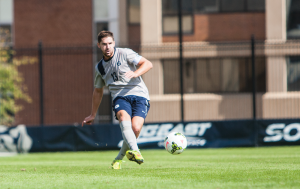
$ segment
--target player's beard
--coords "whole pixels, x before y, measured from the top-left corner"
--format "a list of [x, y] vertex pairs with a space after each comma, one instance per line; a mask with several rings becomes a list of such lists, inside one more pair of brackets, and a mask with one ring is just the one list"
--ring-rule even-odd
[[102, 52], [104, 56], [104, 57], [108, 59], [112, 57], [114, 53], [114, 49], [113, 48], [108, 50], [107, 50], [103, 52]]

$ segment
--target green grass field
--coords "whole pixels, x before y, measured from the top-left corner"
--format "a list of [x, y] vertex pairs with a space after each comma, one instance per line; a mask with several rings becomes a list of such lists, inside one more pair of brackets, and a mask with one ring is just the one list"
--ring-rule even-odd
[[109, 165], [119, 151], [79, 152], [35, 153], [10, 157], [0, 157], [0, 189], [6, 189], [41, 188], [45, 189], [54, 188], [84, 188], [88, 189], [97, 188], [115, 188], [119, 189], [128, 188], [140, 189], [141, 188], [212, 188], [216, 189], [233, 188], [300, 188], [300, 146], [294, 147], [245, 148], [207, 149], [187, 149], [182, 155], [172, 155], [164, 150], [141, 150], [146, 162], [141, 165], [131, 162], [124, 158], [124, 162], [121, 170], [112, 170]]

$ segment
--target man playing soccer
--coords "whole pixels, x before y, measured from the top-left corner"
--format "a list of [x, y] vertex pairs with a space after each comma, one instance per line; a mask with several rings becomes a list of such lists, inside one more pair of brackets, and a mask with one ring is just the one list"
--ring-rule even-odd
[[96, 115], [96, 113], [101, 102], [103, 94], [103, 87], [107, 85], [111, 93], [113, 101], [113, 109], [119, 122], [124, 141], [122, 146], [118, 155], [112, 163], [112, 169], [121, 169], [122, 158], [126, 155], [130, 161], [134, 161], [139, 164], [143, 164], [144, 160], [138, 148], [136, 139], [139, 135], [150, 107], [149, 100], [150, 100], [148, 90], [141, 77], [141, 76], [152, 68], [152, 63], [132, 50], [125, 48], [115, 48], [115, 44], [112, 32], [107, 31], [103, 31], [98, 34], [98, 46], [101, 50], [103, 54], [103, 59], [97, 64], [94, 85], [94, 89], [92, 99], [92, 108], [91, 115], [85, 118], [81, 125], [87, 124], [91, 125]]

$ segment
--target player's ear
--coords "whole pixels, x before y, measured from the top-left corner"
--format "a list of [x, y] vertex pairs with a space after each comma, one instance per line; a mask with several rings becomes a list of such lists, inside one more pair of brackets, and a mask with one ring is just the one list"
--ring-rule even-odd
[[97, 45], [99, 49], [100, 47], [100, 43], [98, 41]]

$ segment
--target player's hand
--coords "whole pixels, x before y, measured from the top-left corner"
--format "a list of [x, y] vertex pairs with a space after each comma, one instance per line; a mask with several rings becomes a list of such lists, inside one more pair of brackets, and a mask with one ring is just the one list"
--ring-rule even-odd
[[131, 71], [129, 71], [125, 73], [125, 77], [129, 78], [129, 79], [138, 77], [138, 76], [135, 72]]
[[93, 122], [95, 118], [96, 117], [89, 115], [91, 116], [86, 117], [82, 123], [82, 126], [84, 126], [84, 124], [91, 125]]

